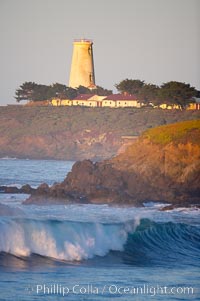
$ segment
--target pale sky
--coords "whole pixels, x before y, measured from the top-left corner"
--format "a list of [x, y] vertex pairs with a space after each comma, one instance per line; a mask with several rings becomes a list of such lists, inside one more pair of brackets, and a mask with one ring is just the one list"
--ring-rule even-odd
[[168, 81], [173, 80], [189, 83], [200, 90], [200, 0], [0, 0], [0, 101], [0, 105], [16, 103], [14, 98], [15, 90], [26, 81], [33, 81], [40, 84], [51, 84], [57, 82], [68, 85], [73, 43], [73, 39], [88, 38], [93, 40], [93, 45], [95, 69], [96, 84], [115, 91], [114, 85], [127, 78], [144, 80], [148, 83], [161, 84]]

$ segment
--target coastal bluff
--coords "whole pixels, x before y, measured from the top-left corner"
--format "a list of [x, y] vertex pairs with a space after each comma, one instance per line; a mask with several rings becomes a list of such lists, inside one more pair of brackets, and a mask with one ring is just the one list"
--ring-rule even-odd
[[41, 185], [23, 204], [42, 204], [54, 202], [65, 203], [69, 202], [90, 203], [129, 204], [137, 206], [141, 206], [145, 201], [160, 201], [175, 204], [200, 204], [200, 198], [200, 120], [194, 120], [161, 126], [147, 130], [130, 146], [122, 153], [111, 159], [94, 163], [89, 160], [85, 160], [77, 162], [73, 165], [72, 170], [62, 182], [49, 187], [45, 184]]
[[60, 107], [42, 106], [31, 107], [19, 105], [12, 105], [4, 107], [0, 107], [0, 158], [9, 157], [23, 159], [45, 159], [68, 160], [76, 161], [78, 160], [89, 159], [93, 161], [99, 161], [104, 159], [108, 159], [115, 155], [124, 144], [123, 136], [138, 136], [147, 129], [162, 125], [181, 121], [198, 119], [200, 115], [200, 111], [193, 111], [167, 110], [148, 108], [143, 108], [139, 109], [135, 108], [88, 108], [79, 106], [75, 107], [61, 106]]

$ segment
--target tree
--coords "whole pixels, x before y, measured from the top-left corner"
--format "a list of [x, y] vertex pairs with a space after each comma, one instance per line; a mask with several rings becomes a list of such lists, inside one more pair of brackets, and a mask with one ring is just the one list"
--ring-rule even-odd
[[37, 84], [33, 82], [25, 82], [25, 83], [21, 85], [19, 89], [16, 90], [16, 94], [15, 95], [16, 101], [19, 102], [23, 100], [34, 101], [40, 101], [49, 99], [51, 96], [52, 95], [51, 86]]
[[76, 97], [77, 95], [77, 90], [73, 88], [67, 86], [63, 84], [57, 83], [50, 85], [49, 88], [49, 89], [46, 94], [47, 99], [57, 98], [62, 99], [72, 99]]
[[66, 98], [65, 94], [66, 94], [67, 87], [65, 85], [57, 83], [55, 83], [51, 85], [51, 97], [49, 98], [58, 97], [56, 98], [62, 99]]
[[33, 94], [35, 90], [38, 85], [36, 83], [32, 82], [26, 82], [22, 84], [19, 88], [19, 89], [16, 90], [15, 97], [16, 101], [19, 102], [23, 100], [33, 100]]
[[104, 96], [112, 94], [112, 90], [108, 90], [103, 88], [104, 87], [96, 86], [96, 88], [92, 89], [87, 88], [83, 86], [79, 86], [77, 89], [77, 93], [80, 94], [95, 94], [99, 95]]
[[77, 88], [76, 89], [78, 94], [93, 94], [93, 90], [91, 90], [88, 88], [84, 86], [81, 86], [81, 85]]
[[149, 104], [150, 102], [154, 104], [157, 103], [157, 102], [159, 87], [153, 84], [144, 84], [140, 90], [138, 94], [138, 99], [142, 102], [146, 104]]
[[66, 99], [72, 99], [76, 97], [77, 95], [77, 90], [66, 86], [62, 84], [57, 83], [50, 85], [51, 86], [45, 85], [37, 84], [33, 82], [25, 82], [25, 83], [21, 85], [19, 89], [16, 90], [15, 97], [17, 102], [19, 102], [23, 100], [32, 101], [38, 101], [49, 100], [53, 98]]
[[173, 105], [173, 104], [177, 105], [182, 109], [186, 108], [189, 103], [194, 102], [194, 98], [197, 94], [197, 90], [193, 87], [190, 86], [190, 84], [182, 83], [183, 82], [169, 81], [171, 82], [164, 83], [161, 87], [159, 91], [159, 95], [158, 96], [160, 100], [161, 101], [168, 104]]
[[30, 100], [37, 101], [43, 101], [51, 98], [52, 95], [51, 86], [44, 85], [38, 84], [35, 88], [32, 94], [32, 99]]
[[198, 90], [197, 89], [196, 97], [199, 98], [200, 98], [200, 91]]
[[96, 89], [93, 90], [94, 93], [98, 95], [104, 96], [111, 95], [112, 94], [112, 90], [104, 89], [104, 88], [100, 86], [96, 86]]
[[138, 80], [139, 79], [134, 80], [130, 79], [126, 79], [122, 81], [118, 84], [115, 84], [115, 86], [120, 93], [125, 93], [138, 95], [140, 91], [144, 84], [144, 81]]
[[76, 89], [69, 87], [67, 87], [66, 92], [66, 94], [67, 98], [72, 99], [76, 98], [76, 97], [78, 94]]

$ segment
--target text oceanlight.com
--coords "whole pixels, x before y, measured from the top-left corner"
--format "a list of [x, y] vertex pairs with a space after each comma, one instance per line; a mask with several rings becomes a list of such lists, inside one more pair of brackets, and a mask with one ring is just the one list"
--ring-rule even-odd
[[194, 287], [163, 286], [146, 284], [140, 286], [122, 286], [115, 284], [111, 284], [102, 286], [98, 286], [90, 284], [83, 285], [79, 284], [75, 284], [71, 286], [55, 283], [53, 284], [37, 284], [33, 287], [25, 288], [30, 294], [30, 292], [34, 293], [38, 295], [55, 295], [66, 296], [70, 294], [85, 295], [126, 295], [147, 295], [151, 296], [162, 295], [194, 295]]

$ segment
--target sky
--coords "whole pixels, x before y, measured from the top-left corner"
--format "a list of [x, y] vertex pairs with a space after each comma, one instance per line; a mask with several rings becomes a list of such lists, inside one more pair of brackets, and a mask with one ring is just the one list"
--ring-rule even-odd
[[200, 0], [0, 0], [0, 105], [17, 104], [14, 96], [17, 88], [23, 83], [27, 81], [50, 85], [57, 82], [68, 85], [74, 39], [85, 38], [93, 40], [93, 46], [96, 84], [116, 92], [114, 85], [127, 78], [144, 80], [145, 82], [160, 85], [165, 82], [173, 80], [188, 83], [200, 90]]

